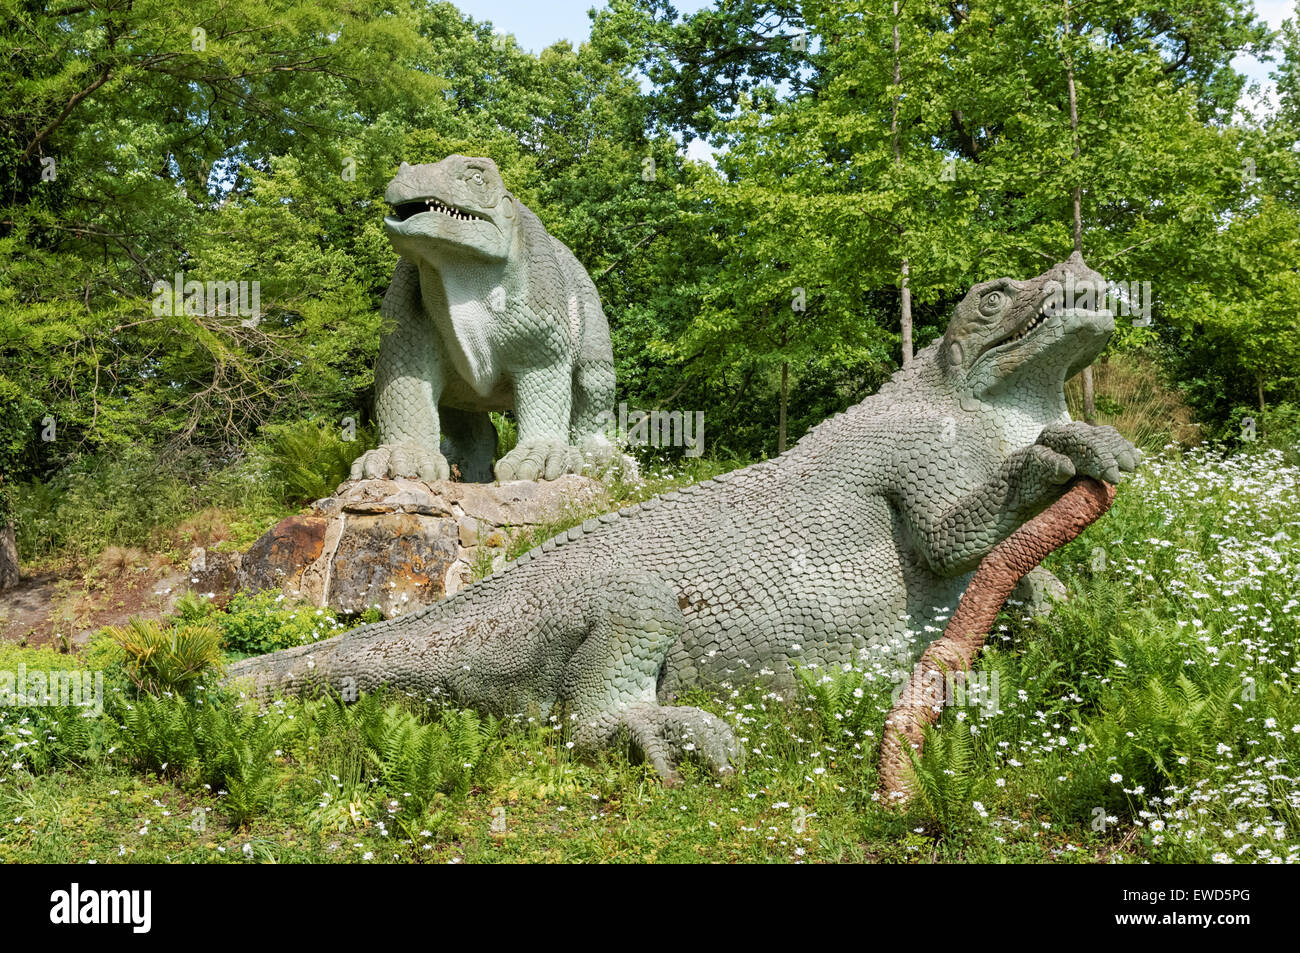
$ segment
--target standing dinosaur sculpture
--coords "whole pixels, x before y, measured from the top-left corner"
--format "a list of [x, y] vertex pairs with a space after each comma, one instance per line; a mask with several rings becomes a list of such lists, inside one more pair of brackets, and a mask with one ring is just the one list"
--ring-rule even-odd
[[228, 678], [248, 681], [257, 695], [314, 685], [369, 692], [384, 684], [500, 714], [564, 712], [579, 750], [600, 749], [622, 732], [665, 779], [672, 779], [682, 758], [694, 757], [721, 771], [740, 755], [729, 725], [701, 709], [664, 704], [687, 686], [719, 683], [743, 671], [788, 683], [797, 664], [841, 664], [895, 649], [907, 630], [919, 631], [957, 603], [975, 567], [998, 543], [1057, 499], [1077, 474], [1112, 483], [1138, 464], [1138, 452], [1113, 429], [1070, 421], [1062, 385], [1098, 354], [1115, 326], [1110, 311], [1061, 307], [1062, 285], [1102, 287], [1102, 279], [1076, 256], [1029, 281], [1003, 279], [976, 284], [958, 304], [944, 338], [925, 349], [874, 396], [816, 427], [782, 456], [585, 522], [519, 558], [515, 563], [435, 606], [315, 644], [237, 663]]
[[601, 460], [613, 454], [603, 424], [613, 405], [615, 380], [609, 331], [594, 284], [568, 248], [548, 233], [536, 216], [507, 190], [493, 160], [452, 155], [435, 164], [403, 165], [384, 194], [393, 214], [385, 218], [385, 230], [400, 259], [380, 309], [386, 325], [375, 373], [376, 409], [381, 445], [353, 462], [352, 479], [416, 478], [432, 481], [448, 479], [453, 463], [465, 482], [491, 482], [497, 436], [488, 412], [513, 409], [518, 420], [518, 444], [494, 465], [497, 480], [548, 478], [583, 471], [584, 451]]

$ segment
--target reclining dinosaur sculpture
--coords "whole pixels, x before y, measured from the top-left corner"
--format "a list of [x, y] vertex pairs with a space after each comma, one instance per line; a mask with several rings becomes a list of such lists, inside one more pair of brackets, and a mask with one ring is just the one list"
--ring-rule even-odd
[[797, 664], [837, 665], [893, 649], [907, 630], [919, 631], [956, 605], [974, 569], [995, 546], [1059, 498], [1076, 474], [1114, 484], [1139, 462], [1138, 452], [1113, 429], [1070, 421], [1062, 385], [1098, 354], [1115, 326], [1110, 311], [1062, 307], [1062, 285], [1101, 287], [1102, 279], [1076, 256], [1029, 281], [1002, 279], [977, 284], [959, 301], [946, 333], [870, 398], [819, 425], [781, 456], [583, 523], [438, 605], [314, 644], [237, 663], [228, 678], [249, 680], [258, 694], [313, 685], [370, 692], [384, 684], [495, 713], [560, 712], [572, 720], [573, 738], [580, 750], [597, 750], [623, 732], [662, 776], [671, 780], [681, 759], [692, 756], [721, 771], [734, 764], [740, 753], [728, 724], [701, 709], [667, 705], [680, 689], [750, 674], [788, 683]]

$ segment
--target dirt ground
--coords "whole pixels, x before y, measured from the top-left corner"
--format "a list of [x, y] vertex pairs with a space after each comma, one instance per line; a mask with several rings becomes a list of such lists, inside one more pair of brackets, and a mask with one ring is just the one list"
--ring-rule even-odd
[[169, 613], [188, 585], [188, 574], [159, 559], [151, 560], [139, 551], [112, 549], [87, 571], [68, 570], [24, 575], [17, 587], [0, 592], [0, 640], [32, 646], [47, 646], [73, 652], [102, 626], [124, 624], [130, 617], [159, 618]]

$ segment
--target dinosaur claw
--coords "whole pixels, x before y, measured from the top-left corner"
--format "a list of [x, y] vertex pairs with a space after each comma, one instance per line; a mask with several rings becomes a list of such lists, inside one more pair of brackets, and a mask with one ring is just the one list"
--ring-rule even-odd
[[521, 444], [497, 461], [495, 468], [497, 479], [502, 482], [513, 480], [553, 480], [566, 473], [581, 473], [584, 463], [581, 452], [578, 448], [560, 442], [534, 441]]
[[1073, 422], [1062, 425], [1052, 425], [1044, 429], [1038, 439], [1038, 444], [1068, 459], [1077, 473], [1112, 484], [1118, 484], [1122, 472], [1130, 472], [1137, 466], [1138, 452], [1134, 446], [1113, 428], [1108, 426], [1096, 426], [1080, 422]]
[[383, 479], [416, 478], [430, 482], [449, 479], [450, 469], [445, 457], [438, 451], [415, 444], [401, 444], [383, 445], [364, 454], [353, 463], [351, 470], [351, 479]]
[[741, 761], [743, 753], [730, 726], [717, 716], [698, 708], [641, 704], [631, 706], [622, 713], [620, 719], [635, 745], [668, 787], [681, 782], [678, 766], [687, 759], [697, 761], [718, 775], [732, 773]]

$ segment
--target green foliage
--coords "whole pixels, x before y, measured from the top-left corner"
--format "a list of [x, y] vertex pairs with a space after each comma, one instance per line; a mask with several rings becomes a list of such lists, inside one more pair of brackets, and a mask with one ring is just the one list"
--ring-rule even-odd
[[190, 590], [183, 593], [179, 596], [174, 604], [173, 613], [180, 623], [203, 623], [211, 617], [216, 610], [212, 601]]
[[[332, 609], [318, 609], [310, 605], [290, 603], [282, 593], [266, 590], [255, 593], [239, 592], [231, 599], [224, 612], [214, 616], [214, 622], [220, 633], [222, 645], [229, 651], [249, 655], [261, 654], [318, 641], [345, 631], [349, 626], [340, 620]], [[376, 621], [374, 614], [363, 616], [363, 621]]]
[[165, 455], [142, 447], [125, 451], [84, 456], [57, 474], [44, 480], [20, 483], [13, 487], [19, 552], [24, 562], [42, 562], [56, 558], [85, 563], [109, 545], [166, 551], [174, 546], [186, 555], [192, 543], [176, 537], [177, 527], [197, 512], [214, 506], [237, 512], [255, 525], [254, 538], [285, 514], [282, 507], [246, 467], [233, 465], [213, 473], [209, 461], [200, 454]]
[[859, 739], [867, 736], [867, 732], [878, 720], [879, 708], [882, 701], [879, 688], [863, 678], [863, 673], [857, 669], [825, 671], [813, 668], [799, 668], [797, 675], [806, 694], [806, 701], [815, 714], [821, 737], [835, 745], [846, 739]]
[[1264, 446], [1282, 450], [1285, 454], [1290, 465], [1300, 464], [1300, 403], [1283, 402], [1274, 405], [1259, 414], [1258, 426], [1260, 439]]
[[413, 837], [423, 825], [437, 825], [437, 815], [467, 796], [472, 785], [488, 779], [499, 756], [499, 730], [494, 721], [466, 711], [419, 712], [384, 694], [371, 694], [350, 707], [332, 699], [284, 702], [263, 713], [223, 695], [188, 700], [177, 696], [143, 696], [121, 705], [122, 749], [136, 769], [170, 776], [187, 788], [215, 791], [232, 823], [242, 826], [274, 804], [287, 763], [285, 751], [318, 776], [316, 784], [301, 789], [322, 800], [314, 811], [318, 824], [349, 817], [359, 803]]
[[341, 800], [346, 806], [358, 798], [368, 800], [367, 792], [389, 792], [384, 812], [409, 837], [414, 837], [423, 825], [436, 825], [452, 803], [464, 800], [473, 785], [490, 778], [500, 750], [498, 723], [471, 711], [444, 709], [429, 720], [429, 713], [412, 709], [382, 694], [371, 694], [350, 707], [331, 699], [305, 710], [301, 737], [319, 745], [319, 764], [327, 776], [346, 780], [323, 786], [325, 795], [319, 816], [322, 820], [335, 814], [333, 807]]
[[372, 427], [350, 430], [309, 421], [264, 427], [261, 448], [262, 467], [277, 498], [287, 503], [303, 503], [329, 496], [338, 485], [349, 477], [353, 461], [378, 444]]
[[[1300, 398], [1300, 323], [1296, 319], [1300, 280], [1293, 267], [1300, 250], [1300, 211], [1266, 194], [1246, 215], [1235, 217], [1226, 227], [1214, 233], [1218, 249], [1199, 280], [1189, 286], [1182, 300], [1168, 311], [1172, 327], [1165, 333], [1175, 347], [1171, 361], [1198, 409], [1211, 423], [1213, 437], [1237, 439], [1244, 417], [1259, 419], [1273, 402], [1295, 404]], [[1269, 438], [1286, 440], [1284, 423], [1280, 431]]]
[[84, 457], [48, 481], [20, 484], [15, 491], [19, 550], [23, 560], [39, 560], [59, 553], [80, 561], [90, 557], [109, 544], [144, 547], [158, 543], [156, 532], [160, 524], [178, 521], [200, 507], [201, 496], [181, 468], [159, 466], [159, 460], [142, 450], [120, 454]]
[[[115, 734], [113, 726], [92, 704], [81, 707], [65, 705], [32, 706], [9, 703], [0, 706], [0, 748], [5, 754], [6, 773], [25, 771], [40, 773], [97, 764], [112, 746]], [[95, 666], [48, 649], [19, 649], [11, 645], [0, 644], [0, 672], [14, 679], [20, 665], [28, 672], [43, 672], [49, 677], [71, 672], [90, 679], [90, 689], [93, 695]], [[111, 672], [101, 674], [101, 689], [106, 701], [119, 687]], [[7, 688], [16, 692], [17, 684], [9, 684]], [[94, 701], [83, 694], [83, 702]]]
[[279, 712], [264, 715], [222, 699], [189, 701], [181, 696], [155, 696], [146, 694], [123, 704], [121, 713], [122, 735], [120, 741], [123, 751], [137, 769], [178, 777], [188, 786], [224, 792], [223, 806], [234, 824], [242, 825], [272, 802], [276, 775], [273, 753], [288, 721]]
[[106, 633], [124, 652], [123, 664], [128, 677], [140, 692], [157, 695], [166, 693], [187, 694], [207, 674], [215, 668], [221, 657], [221, 634], [214, 625], [189, 621], [170, 626], [156, 620], [132, 618], [125, 627], [110, 627]]
[[493, 412], [490, 415], [497, 434], [496, 458], [499, 459], [514, 449], [518, 440], [518, 426], [512, 415]]
[[921, 759], [912, 755], [912, 768], [915, 781], [915, 798], [911, 811], [944, 831], [958, 831], [967, 824], [975, 811], [972, 793], [981, 770], [976, 761], [972, 732], [973, 724], [946, 724], [942, 731], [926, 730], [925, 755]]

